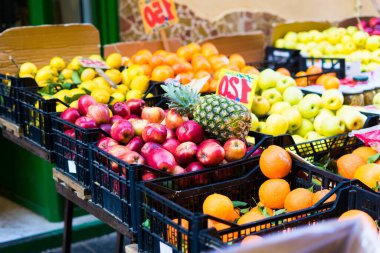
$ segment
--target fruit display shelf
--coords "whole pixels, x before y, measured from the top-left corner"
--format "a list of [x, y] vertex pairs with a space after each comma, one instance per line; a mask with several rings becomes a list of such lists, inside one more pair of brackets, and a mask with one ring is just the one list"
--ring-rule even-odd
[[[232, 245], [239, 245], [243, 239], [250, 235], [257, 235], [261, 236], [276, 232], [280, 233], [289, 232], [298, 228], [304, 225], [310, 226], [327, 221], [333, 218], [337, 218], [345, 212], [349, 210], [358, 210], [363, 211], [370, 215], [375, 220], [379, 220], [380, 216], [380, 196], [359, 186], [359, 182], [343, 185], [341, 190], [336, 192], [337, 198], [333, 205], [318, 205], [314, 207], [290, 213], [272, 217], [252, 224], [239, 227], [232, 227], [222, 231], [217, 231], [214, 229], [209, 229], [201, 232], [199, 238], [204, 250], [221, 250]], [[278, 224], [276, 227], [272, 224]]]
[[[203, 249], [199, 241], [199, 232], [207, 227], [208, 220], [219, 222], [228, 226], [239, 228], [238, 225], [210, 216], [202, 214], [202, 204], [206, 197], [214, 193], [224, 194], [233, 200], [243, 201], [253, 206], [254, 199], [258, 199], [258, 188], [267, 179], [261, 172], [259, 168], [259, 157], [255, 157], [239, 164], [228, 166], [223, 169], [218, 169], [178, 176], [166, 179], [161, 179], [140, 183], [138, 187], [137, 201], [138, 217], [137, 222], [139, 227], [138, 236], [139, 250], [150, 252], [159, 252], [160, 246], [169, 248], [174, 252], [199, 252]], [[333, 189], [324, 200], [333, 193], [338, 191], [343, 183], [343, 179], [329, 172], [320, 170], [306, 164], [293, 159], [292, 171], [286, 178], [290, 184], [290, 188], [302, 187], [309, 188], [313, 185], [313, 190], [328, 189]], [[329, 203], [319, 208], [319, 214], [332, 208], [333, 204]], [[255, 227], [257, 223], [250, 223], [250, 226]], [[230, 177], [240, 173], [240, 177]], [[283, 226], [283, 224], [275, 224], [274, 226]], [[223, 181], [226, 177], [229, 181]], [[294, 215], [289, 212], [289, 216]]]

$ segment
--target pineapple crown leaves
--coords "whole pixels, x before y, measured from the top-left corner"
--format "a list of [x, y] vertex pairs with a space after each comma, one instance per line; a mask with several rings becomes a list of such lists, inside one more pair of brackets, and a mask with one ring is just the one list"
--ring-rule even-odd
[[195, 105], [199, 102], [200, 96], [199, 91], [198, 93], [195, 89], [190, 86], [181, 85], [177, 85], [173, 83], [169, 83], [165, 85], [161, 85], [161, 88], [166, 92], [163, 96], [169, 99], [170, 103], [168, 104], [170, 109], [171, 108], [175, 108], [178, 112], [182, 114], [191, 112]]

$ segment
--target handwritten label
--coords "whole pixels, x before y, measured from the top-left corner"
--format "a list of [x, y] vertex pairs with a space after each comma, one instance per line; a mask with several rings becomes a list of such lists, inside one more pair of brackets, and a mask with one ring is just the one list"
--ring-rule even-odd
[[242, 73], [226, 69], [222, 69], [220, 75], [219, 84], [218, 84], [216, 93], [223, 96], [235, 101], [239, 102], [245, 106], [250, 109], [251, 107], [256, 88], [257, 79], [254, 75]]
[[142, 17], [144, 26], [146, 33], [150, 33], [153, 31], [155, 31], [172, 26], [173, 24], [178, 23], [178, 18], [174, 2], [173, 0], [139, 0], [139, 7]]
[[71, 160], [68, 160], [68, 165], [69, 173], [77, 173], [76, 166], [75, 162]]
[[98, 60], [94, 60], [87, 58], [82, 58], [78, 60], [83, 67], [87, 68], [104, 69], [110, 69], [110, 68], [104, 61]]

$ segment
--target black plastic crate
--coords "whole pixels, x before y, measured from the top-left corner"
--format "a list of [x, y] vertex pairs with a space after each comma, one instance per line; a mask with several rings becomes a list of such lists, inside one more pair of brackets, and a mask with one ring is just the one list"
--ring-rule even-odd
[[[237, 200], [245, 202], [253, 206], [255, 205], [253, 199], [258, 200], [258, 190], [261, 184], [267, 179], [261, 172], [259, 168], [259, 156], [254, 158], [224, 168], [178, 176], [167, 179], [160, 179], [142, 183], [138, 185], [137, 203], [140, 210], [137, 222], [139, 227], [138, 234], [139, 251], [148, 252], [160, 252], [160, 246], [171, 248], [172, 252], [198, 252], [202, 249], [199, 240], [199, 231], [207, 228], [207, 220], [209, 219], [235, 226], [231, 223], [201, 213], [203, 202], [207, 196], [213, 193], [218, 193], [226, 195], [232, 200]], [[293, 159], [292, 173], [286, 178], [292, 189], [299, 187], [309, 188], [314, 185], [313, 190], [338, 188], [338, 184], [344, 181], [341, 177], [306, 164]], [[175, 223], [172, 219], [177, 219], [181, 225], [184, 220], [188, 222], [188, 229]], [[237, 177], [231, 180], [225, 181], [224, 174], [230, 178], [234, 172]], [[194, 181], [201, 182], [201, 186], [194, 186]]]
[[20, 123], [20, 112], [19, 93], [19, 89], [17, 88], [18, 84], [18, 78], [6, 75], [0, 74], [0, 117], [12, 123], [19, 125]]
[[262, 67], [266, 68], [270, 68], [275, 70], [279, 68], [285, 68], [289, 70], [292, 75], [293, 73], [293, 75], [299, 71], [300, 65], [299, 61], [301, 57], [300, 54], [300, 50], [288, 49], [283, 48], [279, 48], [268, 46], [265, 50], [265, 59]]
[[[327, 221], [330, 219], [338, 217], [346, 211], [354, 209], [364, 211], [370, 215], [375, 220], [380, 220], [380, 195], [374, 193], [366, 190], [356, 185], [342, 186], [341, 190], [337, 192], [337, 200], [333, 204], [320, 205], [288, 214], [284, 214], [277, 217], [271, 217], [263, 221], [256, 222], [254, 225], [245, 225], [240, 227], [232, 227], [228, 229], [220, 231], [213, 229], [205, 230], [201, 232], [199, 237], [202, 250], [222, 250], [231, 245], [237, 245], [248, 235], [264, 235], [276, 232], [288, 232], [293, 230], [300, 226], [305, 225], [312, 226], [319, 223]], [[279, 224], [276, 226], [273, 224]]]
[[319, 66], [322, 70], [323, 73], [336, 73], [337, 77], [341, 79], [345, 78], [345, 59], [343, 58], [321, 58], [305, 57], [301, 57], [299, 60], [299, 65], [300, 71], [306, 71], [308, 67], [315, 65], [315, 66]]
[[[99, 128], [89, 129], [85, 129], [64, 120], [60, 118], [59, 113], [51, 115], [52, 125], [54, 150], [56, 169], [68, 176], [86, 188], [90, 188], [90, 144], [97, 142], [102, 133]], [[64, 132], [69, 129], [73, 129], [74, 138]]]

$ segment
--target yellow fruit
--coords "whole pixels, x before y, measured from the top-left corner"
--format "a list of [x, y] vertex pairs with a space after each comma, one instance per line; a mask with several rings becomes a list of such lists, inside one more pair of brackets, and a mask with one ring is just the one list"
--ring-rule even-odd
[[56, 108], [56, 112], [62, 112], [66, 110], [68, 108], [66, 106], [60, 103], [57, 103]]
[[122, 79], [120, 71], [116, 69], [109, 69], [111, 70], [106, 70], [105, 74], [116, 84], [119, 84], [120, 83]]
[[64, 79], [71, 79], [73, 72], [73, 70], [66, 68], [62, 70], [61, 75], [62, 75]]
[[86, 68], [82, 73], [81, 75], [81, 79], [83, 82], [86, 81], [93, 80], [95, 78], [96, 74], [95, 70], [90, 68]]
[[140, 99], [142, 98], [144, 94], [141, 91], [137, 90], [132, 90], [128, 91], [128, 92], [126, 96], [126, 100], [129, 100], [135, 98]]
[[54, 76], [58, 76], [58, 70], [55, 68], [50, 66], [50, 65], [46, 65], [44, 66], [39, 70], [43, 70], [45, 69], [51, 72]]
[[72, 102], [71, 101], [70, 106], [72, 108], [76, 108], [77, 110], [78, 106], [78, 100], [76, 100]]
[[97, 88], [91, 92], [91, 96], [99, 103], [101, 103], [105, 104], [109, 102], [110, 98], [110, 94], [106, 91], [103, 89]]
[[123, 94], [126, 94], [129, 90], [128, 86], [127, 86], [123, 84], [119, 85], [118, 85], [116, 90], [115, 91], [115, 92], [119, 92]]
[[101, 89], [105, 91], [111, 95], [113, 92], [111, 88], [110, 84], [109, 84], [106, 82], [101, 82], [97, 84], [97, 89]]
[[69, 90], [64, 89], [62, 90], [61, 90], [54, 94], [53, 97], [54, 98], [58, 99], [63, 102], [68, 102], [68, 101], [71, 97], [71, 91]]
[[146, 98], [151, 98], [155, 96], [151, 93], [148, 93], [146, 96]]
[[86, 94], [87, 93], [83, 90], [79, 88], [75, 88], [71, 90], [70, 89], [71, 101], [74, 100], [76, 100], [80, 98], [81, 96]]
[[94, 80], [90, 81], [85, 81], [81, 83], [78, 87], [89, 93], [90, 93], [99, 86], [97, 84], [95, 81], [96, 77]]
[[50, 66], [55, 68], [59, 71], [63, 70], [66, 66], [66, 64], [64, 60], [60, 57], [53, 57], [50, 62]]
[[106, 64], [110, 67], [115, 69], [119, 69], [121, 67], [122, 63], [122, 56], [118, 53], [111, 53], [106, 59]]
[[24, 63], [20, 66], [19, 76], [22, 77], [34, 77], [36, 74], [38, 70], [35, 64], [28, 62]]
[[115, 92], [111, 94], [111, 102], [108, 104], [112, 105], [116, 103], [117, 102], [121, 102], [125, 101], [125, 95], [123, 93], [117, 92]]
[[128, 69], [124, 69], [121, 73], [122, 80], [122, 84], [127, 85], [128, 88], [132, 79], [129, 74]]
[[91, 55], [90, 54], [89, 59], [95, 60], [98, 60], [103, 61], [103, 59], [100, 55], [94, 54], [95, 55]]
[[113, 117], [113, 113], [111, 109], [109, 107], [108, 109], [110, 117]]
[[51, 71], [49, 69], [45, 68], [44, 69], [40, 69], [37, 73], [35, 77], [35, 79], [39, 87], [43, 87], [52, 82], [53, 80], [53, 75]]
[[148, 77], [144, 75], [139, 75], [141, 76], [137, 76], [131, 81], [130, 88], [133, 90], [139, 90], [143, 93], [145, 93], [147, 90], [149, 86], [149, 79]]
[[76, 56], [78, 57], [73, 58], [71, 62], [68, 64], [67, 68], [73, 70], [79, 70], [79, 69], [81, 66], [80, 61], [79, 63], [79, 58], [81, 58], [81, 56]]
[[136, 76], [144, 75], [144, 70], [141, 66], [137, 65], [133, 65], [131, 66], [127, 69], [128, 73], [128, 74], [132, 81]]

